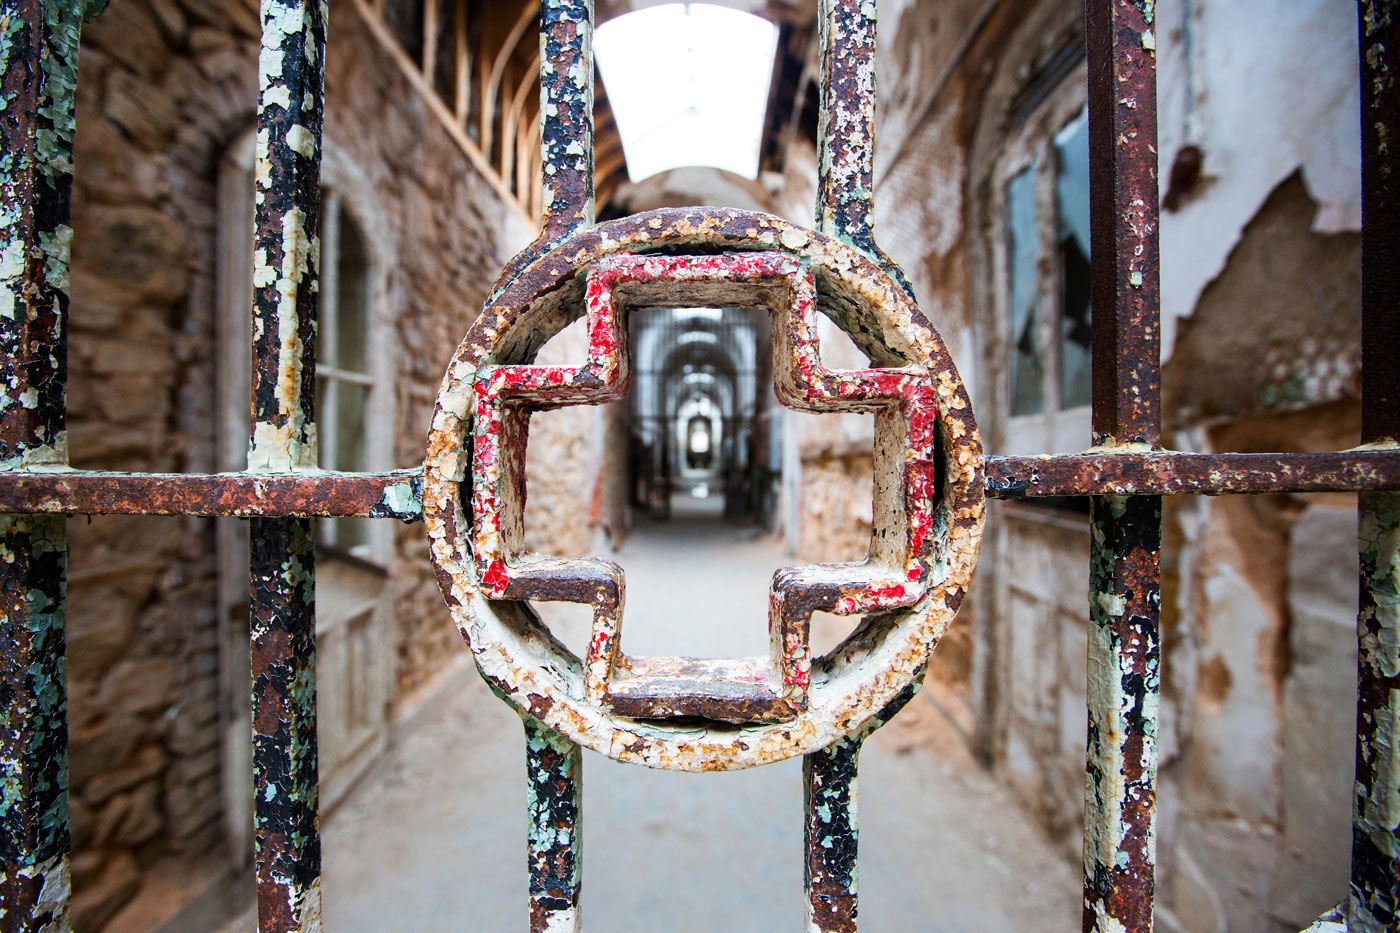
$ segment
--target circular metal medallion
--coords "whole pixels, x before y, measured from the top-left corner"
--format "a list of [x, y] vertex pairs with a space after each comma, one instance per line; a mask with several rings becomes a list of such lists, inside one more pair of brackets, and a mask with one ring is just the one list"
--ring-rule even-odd
[[[904, 702], [919, 685], [931, 652], [957, 611], [976, 562], [984, 515], [981, 445], [967, 396], [943, 341], [896, 282], [865, 255], [838, 241], [765, 214], [710, 208], [661, 210], [604, 223], [575, 234], [516, 274], [489, 302], [450, 362], [434, 410], [425, 469], [424, 509], [432, 556], [444, 596], [485, 677], [501, 698], [575, 742], [621, 761], [686, 771], [739, 769], [809, 753], [881, 723], [881, 713]], [[526, 437], [530, 411], [621, 399], [630, 387], [626, 316], [631, 307], [765, 307], [773, 317], [774, 389], [783, 405], [808, 412], [864, 411], [875, 415], [874, 531], [865, 562], [794, 567], [775, 573], [766, 609], [772, 646], [769, 659], [629, 658], [620, 648], [625, 586], [621, 569], [608, 561], [529, 554], [522, 550]], [[584, 602], [594, 609], [587, 656], [580, 659], [550, 634], [529, 601]], [[830, 370], [821, 363], [816, 314], [829, 315], [873, 361], [870, 370]], [[587, 316], [589, 356], [578, 368], [533, 365], [534, 354], [542, 344], [581, 316]], [[814, 610], [863, 617], [845, 641], [824, 657], [810, 657], [807, 630]]]

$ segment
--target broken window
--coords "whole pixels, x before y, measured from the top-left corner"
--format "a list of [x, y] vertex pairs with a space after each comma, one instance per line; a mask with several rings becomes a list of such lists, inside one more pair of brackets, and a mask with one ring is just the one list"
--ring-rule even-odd
[[1039, 141], [1032, 164], [1020, 170], [1007, 184], [1005, 197], [1009, 315], [1010, 415], [1033, 415], [1089, 406], [1090, 400], [1090, 295], [1087, 113], [1082, 110], [1048, 140]]
[[1035, 201], [1035, 168], [1021, 170], [1007, 187], [1007, 218], [1011, 314], [1010, 358], [1011, 410], [1012, 415], [1036, 414], [1044, 410], [1042, 330], [1039, 309], [1040, 236]]
[[1057, 134], [1054, 141], [1055, 159], [1055, 203], [1057, 222], [1060, 302], [1058, 336], [1060, 408], [1089, 406], [1091, 399], [1090, 368], [1091, 315], [1090, 294], [1089, 185], [1088, 113], [1082, 112]]
[[1054, 83], [1018, 112], [1022, 121], [1011, 128], [996, 176], [999, 196], [994, 207], [993, 249], [1000, 256], [996, 266], [1003, 342], [999, 360], [1003, 371], [1006, 424], [1003, 447], [1008, 454], [1035, 451], [1069, 452], [1083, 449], [1089, 436], [1091, 311], [1090, 304], [1089, 178], [1087, 115], [1079, 73], [1072, 70], [1068, 77], [1058, 72]]

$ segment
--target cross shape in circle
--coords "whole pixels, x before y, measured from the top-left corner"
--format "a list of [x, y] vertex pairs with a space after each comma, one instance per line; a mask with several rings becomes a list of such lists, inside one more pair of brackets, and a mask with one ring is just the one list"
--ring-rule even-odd
[[[915, 367], [836, 371], [822, 366], [817, 331], [817, 289], [812, 273], [798, 258], [774, 250], [700, 255], [615, 254], [588, 269], [585, 295], [589, 352], [583, 366], [485, 365], [475, 376], [471, 505], [474, 569], [484, 595], [497, 599], [576, 602], [593, 606], [593, 621], [584, 667], [586, 697], [622, 716], [640, 719], [695, 717], [734, 723], [790, 720], [807, 707], [812, 667], [808, 636], [813, 611], [870, 615], [915, 605], [926, 595], [932, 564], [938, 559], [933, 506], [937, 491], [937, 392], [931, 374]], [[625, 320], [628, 307], [684, 307], [698, 305], [767, 308], [773, 316], [775, 393], [784, 406], [806, 412], [867, 411], [875, 414], [877, 436], [890, 431], [903, 440], [904, 457], [894, 476], [876, 477], [875, 533], [865, 562], [821, 564], [778, 570], [769, 588], [770, 658], [712, 659], [625, 656], [619, 648], [625, 586], [621, 568], [606, 560], [511, 553], [523, 524], [525, 454], [529, 411], [621, 400], [631, 389]]]

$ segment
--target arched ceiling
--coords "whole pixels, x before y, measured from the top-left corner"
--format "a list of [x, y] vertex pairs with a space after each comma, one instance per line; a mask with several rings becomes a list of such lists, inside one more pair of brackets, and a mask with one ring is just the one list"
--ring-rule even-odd
[[[599, 218], [606, 218], [662, 206], [723, 206], [772, 211], [771, 199], [760, 183], [712, 169], [683, 168], [631, 183], [611, 109], [603, 110], [606, 93], [604, 82], [596, 75], [595, 185]], [[815, 140], [815, 106], [803, 106], [808, 94], [814, 93], [817, 61], [816, 34], [817, 0], [705, 0], [766, 18], [779, 26], [777, 49], [767, 103], [760, 154], [760, 172], [782, 172], [786, 153], [796, 133], [802, 131]], [[658, 6], [676, 0], [596, 0], [595, 24], [644, 8]], [[717, 180], [717, 175], [729, 178], [729, 182]]]

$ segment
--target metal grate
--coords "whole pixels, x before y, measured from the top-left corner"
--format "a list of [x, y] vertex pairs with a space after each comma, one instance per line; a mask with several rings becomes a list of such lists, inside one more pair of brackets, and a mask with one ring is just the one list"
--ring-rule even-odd
[[[0, 736], [0, 886], [5, 930], [68, 929], [68, 844], [63, 602], [66, 555], [63, 516], [72, 514], [229, 515], [252, 517], [252, 673], [259, 921], [262, 931], [313, 930], [320, 923], [311, 519], [316, 516], [423, 517], [420, 470], [373, 475], [317, 472], [314, 461], [315, 270], [308, 253], [317, 234], [326, 5], [318, 0], [263, 0], [257, 241], [252, 404], [254, 423], [248, 471], [231, 475], [133, 475], [69, 470], [64, 439], [68, 216], [79, 21], [101, 1], [5, 0], [0, 20], [5, 106], [0, 113], [0, 210], [4, 211], [0, 303], [0, 512], [0, 690], [5, 716]], [[1353, 864], [1350, 897], [1326, 922], [1356, 930], [1400, 929], [1400, 774], [1393, 745], [1400, 730], [1400, 552], [1400, 366], [1400, 178], [1392, 138], [1400, 119], [1400, 7], [1390, 0], [1360, 2], [1363, 151], [1363, 435], [1359, 449], [1327, 454], [1201, 455], [1160, 450], [1155, 52], [1151, 0], [1087, 0], [1093, 249], [1093, 449], [1076, 456], [989, 458], [984, 489], [992, 497], [1088, 496], [1093, 501], [1084, 929], [1150, 931], [1153, 909], [1161, 495], [1359, 491], [1361, 597]], [[860, 250], [907, 290], [900, 272], [876, 246], [869, 226], [873, 95], [874, 22], [860, 0], [822, 0], [821, 231]], [[592, 74], [588, 0], [553, 0], [543, 9], [543, 162], [551, 186], [541, 238], [502, 272], [501, 287], [517, 279], [535, 259], [592, 223], [592, 83], [571, 76]], [[532, 929], [577, 928], [579, 749], [566, 739], [529, 721]], [[860, 734], [842, 737], [806, 758], [809, 916], [812, 930], [853, 930], [856, 918], [854, 785]]]

